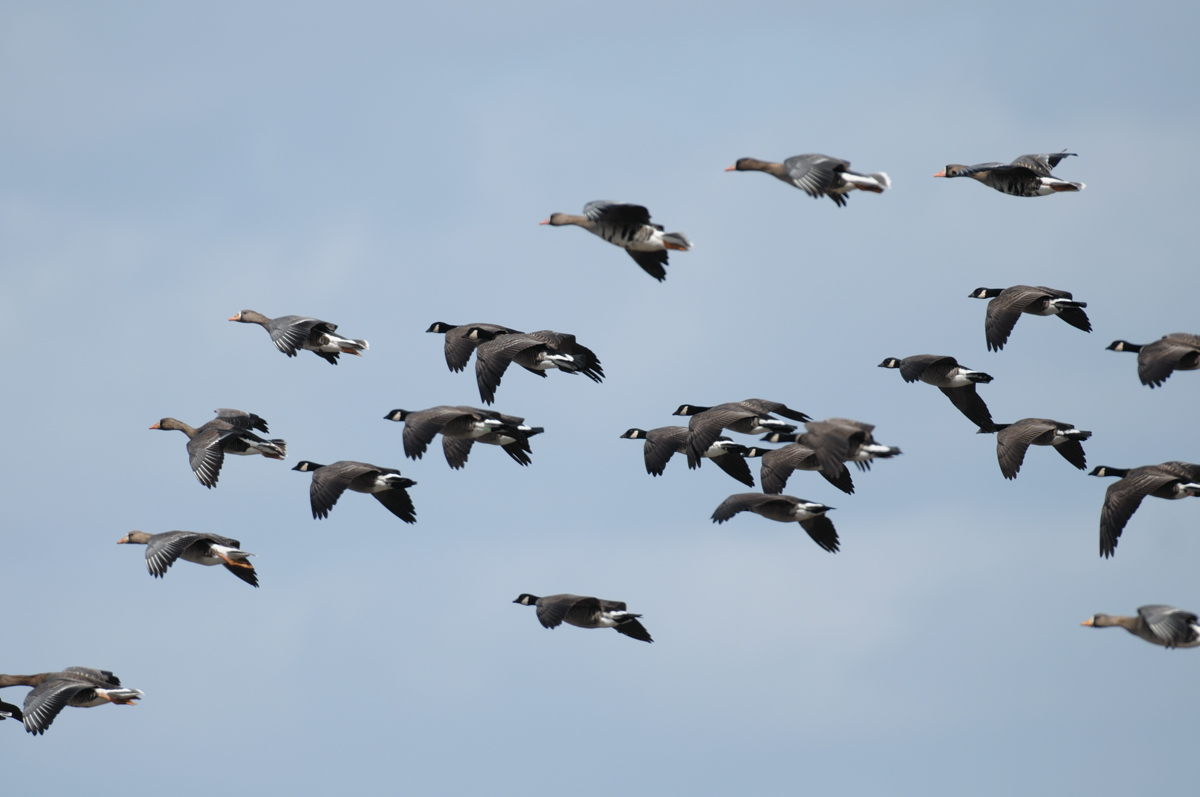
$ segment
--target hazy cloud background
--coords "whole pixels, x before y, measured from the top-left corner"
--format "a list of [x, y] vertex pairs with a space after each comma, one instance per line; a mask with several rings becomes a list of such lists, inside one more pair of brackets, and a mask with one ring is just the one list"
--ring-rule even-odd
[[[997, 377], [981, 390], [997, 421], [1050, 416], [1091, 430], [1088, 465], [1131, 466], [1200, 457], [1195, 374], [1181, 373], [1153, 392], [1137, 383], [1135, 357], [1103, 351], [1117, 337], [1144, 344], [1172, 331], [1199, 332], [1195, 261], [1196, 7], [1182, 3], [1132, 10], [1113, 4], [767, 4], [739, 10], [685, 3], [398, 6], [378, 3], [8, 3], [0, 9], [0, 241], [9, 342], [4, 348], [4, 672], [39, 672], [77, 664], [111, 669], [147, 696], [137, 709], [66, 710], [42, 739], [0, 722], [6, 787], [14, 793], [96, 793], [727, 794], [1132, 793], [1145, 785], [1180, 793], [1192, 781], [1195, 652], [1164, 652], [1117, 630], [1080, 629], [1084, 617], [1162, 602], [1199, 610], [1197, 502], [1145, 501], [1109, 562], [1098, 558], [1098, 515], [1108, 480], [1087, 479], [1047, 449], [1032, 449], [1016, 482], [1001, 478], [993, 447], [935, 390], [874, 367], [885, 357], [944, 352]], [[780, 400], [811, 415], [861, 418], [905, 454], [856, 477], [857, 494], [845, 497], [814, 474], [795, 473], [786, 492], [831, 504], [843, 551], [826, 555], [800, 529], [745, 515], [717, 528], [708, 517], [725, 495], [745, 489], [711, 465], [690, 473], [681, 457], [653, 480], [624, 429], [668, 425], [679, 403], [710, 404], [753, 396]], [[406, 461], [389, 409], [479, 402], [472, 374], [449, 373], [432, 321], [568, 330], [601, 356], [607, 381], [506, 374], [496, 407], [545, 427], [528, 469], [481, 445], [463, 472], [450, 471], [436, 444], [421, 462]], [[604, 197], [647, 204], [655, 220], [694, 239], [657, 285], [623, 253], [580, 230], [539, 228], [536, 221]], [[146, 430], [164, 415], [197, 425], [226, 405], [261, 414], [290, 445], [287, 463], [231, 457], [211, 492], [189, 474], [183, 435]], [[406, 527], [367, 497], [348, 493], [326, 521], [312, 521], [300, 459], [374, 461], [413, 477], [419, 524]], [[893, 177], [894, 190], [835, 208], [763, 175], [723, 173], [738, 156], [777, 159], [821, 151]], [[129, 529], [218, 531], [256, 553], [262, 589], [187, 562], [152, 580], [140, 549], [114, 545]], [[976, 287], [1050, 284], [1089, 302], [1090, 336], [1053, 319], [1022, 318], [1003, 353], [987, 353]], [[1082, 194], [1021, 201], [964, 180], [931, 180], [946, 163], [999, 160], [1066, 147], [1077, 153], [1055, 171], [1089, 186]], [[542, 630], [531, 610], [510, 603], [520, 593], [572, 592], [628, 601], [657, 641], [645, 646], [607, 631]], [[224, 321], [244, 308], [328, 319], [372, 349], [333, 368], [311, 354], [283, 358], [260, 329]]]

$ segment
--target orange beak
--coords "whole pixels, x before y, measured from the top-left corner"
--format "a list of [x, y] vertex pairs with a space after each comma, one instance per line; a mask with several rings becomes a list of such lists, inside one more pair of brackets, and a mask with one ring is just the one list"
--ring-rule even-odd
[[1090, 618], [1081, 623], [1081, 626], [1093, 626], [1093, 620], [1094, 619]]
[[932, 176], [937, 177], [946, 177], [946, 170], [944, 169]]
[[234, 316], [229, 318], [228, 320], [231, 321], [240, 321], [241, 319], [241, 314], [240, 312]]
[[117, 544], [124, 544], [128, 543], [128, 536], [127, 536], [117, 541]]
[[550, 222], [549, 218], [539, 222], [539, 225], [548, 225]]
[[729, 171], [735, 171], [736, 169], [736, 165], [732, 165], [734, 166], [727, 167], [724, 171], [728, 172]]
[[160, 429], [160, 424], [156, 422], [155, 424], [148, 428], [153, 430], [156, 429]]

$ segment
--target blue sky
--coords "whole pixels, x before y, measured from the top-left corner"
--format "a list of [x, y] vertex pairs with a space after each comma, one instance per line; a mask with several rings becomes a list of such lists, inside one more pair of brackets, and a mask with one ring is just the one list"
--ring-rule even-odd
[[[10, 2], [0, 9], [0, 236], [7, 443], [3, 471], [6, 673], [102, 666], [147, 694], [139, 708], [67, 709], [40, 739], [0, 722], [5, 782], [14, 792], [523, 794], [1129, 794], [1143, 786], [1143, 764], [1191, 756], [1195, 652], [1156, 649], [1121, 631], [1079, 628], [1093, 612], [1127, 614], [1150, 602], [1200, 610], [1198, 502], [1145, 501], [1108, 562], [1096, 555], [1105, 481], [1085, 477], [1046, 449], [1031, 450], [1015, 483], [1001, 478], [993, 445], [931, 388], [875, 367], [884, 357], [943, 352], [996, 378], [980, 389], [997, 421], [1049, 416], [1090, 430], [1088, 466], [1200, 460], [1193, 372], [1152, 391], [1137, 383], [1135, 357], [1103, 350], [1115, 338], [1146, 343], [1172, 331], [1198, 332], [1194, 260], [1197, 9], [1181, 3], [1131, 11], [1114, 4], [765, 5], [737, 10], [684, 3], [411, 7], [366, 3], [96, 4]], [[669, 425], [679, 403], [710, 404], [756, 395], [814, 415], [860, 418], [905, 454], [856, 476], [856, 495], [844, 496], [814, 474], [794, 474], [786, 492], [831, 504], [843, 551], [829, 556], [797, 528], [746, 515], [715, 527], [708, 515], [740, 486], [711, 465], [691, 473], [679, 457], [653, 480], [624, 429]], [[479, 446], [464, 471], [450, 471], [436, 447], [421, 462], [406, 460], [389, 409], [479, 403], [472, 375], [448, 372], [432, 321], [572, 331], [603, 360], [607, 381], [509, 372], [495, 407], [544, 427], [528, 469]], [[637, 202], [695, 242], [658, 285], [618, 250], [581, 231], [536, 225], [597, 198]], [[219, 406], [257, 412], [290, 447], [287, 463], [232, 457], [210, 492], [188, 472], [183, 435], [146, 429], [165, 415], [199, 425]], [[416, 526], [402, 524], [367, 497], [347, 494], [325, 521], [312, 520], [299, 459], [374, 461], [415, 479]], [[739, 156], [777, 160], [819, 151], [892, 176], [893, 190], [834, 207], [760, 174], [724, 173]], [[161, 582], [147, 575], [141, 549], [114, 544], [131, 529], [217, 531], [258, 555], [259, 591], [216, 569], [178, 563]], [[1048, 284], [1089, 303], [1091, 335], [1052, 319], [1022, 318], [1003, 352], [987, 352], [977, 287]], [[1066, 149], [1080, 154], [1055, 170], [1087, 191], [1026, 201], [932, 174], [946, 166]], [[627, 601], [657, 640], [647, 646], [608, 631], [542, 630], [532, 610], [510, 603], [518, 594], [571, 592]], [[311, 354], [285, 359], [261, 330], [224, 320], [245, 309], [325, 318], [372, 349], [333, 368]], [[1192, 779], [1186, 767], [1154, 767], [1160, 790], [1182, 792]]]

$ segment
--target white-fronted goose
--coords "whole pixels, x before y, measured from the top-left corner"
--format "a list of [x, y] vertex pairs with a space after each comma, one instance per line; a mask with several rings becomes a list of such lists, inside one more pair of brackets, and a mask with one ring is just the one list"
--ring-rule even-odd
[[733, 166], [727, 167], [724, 171], [759, 171], [767, 173], [802, 190], [810, 196], [816, 198], [827, 195], [837, 206], [845, 206], [848, 192], [857, 189], [880, 194], [891, 186], [890, 178], [883, 172], [864, 174], [850, 171], [848, 161], [821, 154], [803, 154], [791, 157], [780, 163], [763, 161], [752, 158], [741, 158]]
[[991, 162], [968, 166], [960, 164], [950, 164], [933, 176], [949, 178], [968, 176], [1002, 193], [1023, 197], [1043, 196], [1060, 192], [1079, 192], [1086, 187], [1084, 183], [1064, 181], [1051, 175], [1051, 171], [1064, 158], [1077, 155], [1063, 151], [1056, 153], [1023, 155], [1009, 164]]
[[544, 431], [543, 427], [530, 427], [524, 423], [524, 418], [466, 406], [443, 405], [424, 410], [412, 411], [397, 409], [391, 411], [383, 418], [405, 424], [402, 436], [406, 456], [412, 459], [420, 459], [435, 436], [440, 433], [443, 437], [443, 448], [448, 464], [455, 469], [464, 468], [474, 441], [499, 446], [520, 465], [530, 465], [531, 450], [527, 439]]
[[1141, 383], [1152, 388], [1160, 386], [1176, 371], [1200, 369], [1200, 336], [1187, 333], [1171, 333], [1152, 343], [1143, 345], [1133, 344], [1123, 340], [1114, 341], [1106, 350], [1131, 352], [1138, 353], [1138, 373]]
[[[763, 454], [763, 477], [764, 493], [780, 493], [793, 469], [817, 470], [832, 484], [848, 494], [854, 493], [853, 482], [843, 462], [853, 462], [861, 471], [869, 470], [871, 461], [880, 458], [890, 458], [901, 453], [899, 448], [878, 444], [873, 435], [874, 425], [843, 418], [832, 418], [822, 421], [810, 421], [805, 424], [806, 433], [789, 434], [771, 433], [763, 437], [764, 442], [788, 442], [797, 447], [786, 446]], [[770, 481], [772, 489], [768, 489], [767, 469], [771, 471]]]
[[576, 225], [625, 250], [645, 272], [660, 282], [665, 280], [668, 261], [667, 250], [689, 251], [693, 245], [684, 233], [666, 233], [661, 225], [651, 224], [649, 211], [643, 206], [598, 199], [585, 205], [582, 216], [556, 212], [539, 224], [555, 226]]
[[331, 510], [346, 489], [372, 495], [391, 513], [405, 522], [411, 524], [416, 522], [415, 508], [406, 488], [416, 485], [416, 481], [401, 477], [398, 470], [355, 461], [338, 461], [326, 466], [308, 461], [301, 461], [292, 469], [301, 472], [311, 472], [313, 477], [310, 489], [310, 502], [314, 520], [327, 518]]
[[1106, 614], [1096, 614], [1080, 624], [1084, 626], [1099, 627], [1122, 627], [1131, 633], [1151, 643], [1169, 648], [1200, 646], [1200, 623], [1196, 614], [1167, 605], [1147, 605], [1138, 608], [1138, 617], [1118, 616], [1110, 616]]
[[207, 566], [223, 565], [227, 570], [240, 579], [257, 588], [259, 584], [255, 570], [247, 559], [254, 554], [240, 550], [241, 544], [238, 540], [214, 534], [180, 531], [171, 531], [152, 535], [142, 531], [132, 531], [119, 540], [117, 544], [140, 544], [147, 545], [145, 557], [148, 570], [153, 577], [162, 578], [174, 562], [179, 559]]
[[760, 434], [772, 432], [790, 433], [797, 427], [772, 417], [772, 413], [801, 422], [811, 420], [810, 416], [789, 408], [783, 403], [759, 399], [747, 399], [739, 402], [724, 403], [710, 407], [686, 404], [680, 406], [673, 415], [690, 417], [688, 428], [687, 454], [689, 468], [699, 467], [704, 454], [718, 438], [722, 429], [726, 429], [743, 434]]
[[628, 612], [625, 603], [569, 594], [559, 594], [541, 597], [523, 593], [513, 603], [536, 606], [538, 621], [547, 629], [555, 628], [564, 622], [582, 628], [613, 628], [620, 633], [635, 639], [649, 643], [653, 642], [649, 633], [638, 620], [642, 615]]
[[995, 429], [988, 408], [976, 391], [975, 384], [992, 382], [993, 377], [983, 372], [972, 370], [958, 364], [953, 356], [924, 354], [902, 358], [887, 358], [877, 367], [898, 369], [905, 382], [921, 381], [939, 388], [962, 413], [982, 430], [989, 432]]
[[341, 352], [361, 356], [360, 352], [369, 348], [368, 341], [344, 338], [334, 334], [337, 325], [317, 319], [296, 315], [292, 315], [271, 319], [253, 310], [244, 310], [227, 320], [260, 324], [269, 332], [274, 343], [280, 351], [290, 357], [296, 356], [299, 350], [308, 350], [336, 366]]
[[749, 511], [778, 522], [797, 522], [822, 549], [835, 554], [839, 549], [838, 535], [832, 523], [824, 514], [834, 508], [820, 503], [785, 495], [775, 495], [759, 493], [742, 493], [729, 496], [717, 507], [712, 516], [713, 522], [719, 524], [727, 521], [740, 512]]
[[997, 457], [1004, 479], [1015, 479], [1021, 467], [1027, 449], [1030, 445], [1051, 446], [1065, 459], [1079, 470], [1086, 470], [1086, 457], [1080, 442], [1090, 438], [1093, 433], [1075, 428], [1072, 424], [1039, 418], [1025, 418], [1010, 424], [993, 424], [997, 434]]
[[1086, 332], [1091, 332], [1092, 328], [1085, 312], [1086, 303], [1073, 301], [1071, 293], [1041, 286], [1016, 285], [1005, 289], [979, 288], [970, 294], [969, 298], [990, 299], [986, 309], [985, 330], [987, 346], [990, 351], [1001, 351], [1022, 313], [1041, 316], [1056, 315], [1067, 323]]
[[134, 701], [144, 696], [140, 690], [121, 687], [120, 681], [112, 672], [82, 667], [67, 667], [63, 671], [26, 675], [0, 675], [0, 688], [12, 686], [29, 686], [34, 687], [26, 696], [24, 702], [23, 721], [26, 731], [35, 735], [44, 734], [62, 709], [68, 706], [88, 708], [109, 703], [121, 705], [135, 705]]
[[283, 460], [286, 455], [286, 442], [281, 439], [263, 439], [249, 430], [254, 428], [267, 433], [267, 423], [259, 416], [233, 409], [223, 408], [216, 411], [218, 417], [196, 429], [174, 418], [165, 418], [148, 428], [162, 430], [180, 430], [188, 437], [187, 449], [192, 469], [198, 480], [210, 490], [217, 483], [225, 454], [248, 455], [260, 454], [268, 458]]
[[476, 348], [484, 340], [469, 337], [469, 333], [472, 328], [478, 328], [492, 334], [525, 334], [517, 330], [499, 325], [482, 323], [453, 326], [444, 322], [436, 322], [427, 329], [427, 333], [436, 333], [445, 335], [444, 351], [447, 364], [452, 372], [461, 372], [465, 368]]
[[[675, 453], [685, 453], [689, 429], [683, 426], [668, 426], [647, 430], [632, 428], [621, 435], [622, 439], [644, 440], [644, 459], [647, 472], [653, 476], [662, 475], [668, 462]], [[727, 436], [720, 436], [701, 456], [712, 459], [716, 465], [733, 478], [750, 487], [754, 487], [754, 479], [744, 458], [749, 455], [750, 449], [735, 443]]]
[[517, 334], [497, 334], [479, 327], [473, 327], [467, 337], [480, 342], [476, 350], [476, 377], [481, 398], [485, 404], [492, 404], [500, 382], [510, 363], [514, 362], [530, 372], [545, 378], [547, 370], [558, 369], [566, 373], [583, 373], [596, 382], [602, 381], [603, 373], [598, 360], [592, 351], [576, 343], [574, 336], [545, 330], [537, 333]]
[[1200, 465], [1177, 461], [1125, 469], [1102, 466], [1094, 468], [1089, 475], [1103, 477], [1115, 476], [1121, 478], [1107, 488], [1100, 520], [1100, 553], [1105, 558], [1113, 556], [1124, 527], [1147, 495], [1172, 500], [1200, 495]]

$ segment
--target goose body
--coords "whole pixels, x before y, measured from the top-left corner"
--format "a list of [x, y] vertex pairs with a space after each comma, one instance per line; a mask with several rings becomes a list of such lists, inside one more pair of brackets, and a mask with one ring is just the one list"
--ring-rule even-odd
[[0, 675], [0, 688], [14, 686], [30, 686], [34, 688], [25, 696], [23, 712], [13, 713], [14, 717], [20, 716], [27, 732], [38, 736], [46, 731], [63, 708], [68, 706], [86, 708], [111, 703], [122, 705], [135, 705], [134, 701], [144, 696], [140, 690], [121, 687], [120, 681], [112, 672], [82, 667], [67, 667], [63, 671], [26, 675]]
[[773, 417], [773, 413], [800, 422], [811, 420], [808, 415], [789, 408], [783, 403], [760, 399], [747, 399], [742, 401], [721, 404], [710, 407], [686, 404], [679, 406], [673, 415], [689, 417], [687, 448], [688, 468], [698, 468], [705, 453], [720, 436], [721, 431], [725, 429], [744, 434], [764, 434], [772, 432], [790, 433], [797, 427]]
[[642, 615], [629, 612], [624, 602], [604, 600], [593, 597], [568, 594], [559, 594], [541, 597], [523, 593], [513, 602], [527, 606], [535, 606], [539, 622], [547, 629], [555, 628], [564, 622], [582, 628], [613, 628], [622, 634], [652, 644], [652, 637], [638, 620]]
[[1097, 614], [1082, 622], [1081, 625], [1095, 627], [1122, 627], [1131, 633], [1151, 643], [1168, 648], [1193, 647], [1200, 646], [1200, 623], [1196, 614], [1167, 605], [1147, 605], [1138, 608], [1136, 617]]
[[644, 271], [660, 282], [665, 280], [668, 261], [668, 250], [689, 251], [693, 244], [684, 233], [667, 233], [662, 226], [651, 223], [649, 211], [643, 206], [600, 199], [586, 204], [582, 216], [556, 212], [540, 223], [555, 226], [576, 225], [625, 250]]
[[1056, 193], [1081, 191], [1086, 187], [1084, 183], [1064, 181], [1054, 176], [1050, 173], [1064, 158], [1077, 155], [1063, 151], [1056, 153], [1022, 155], [1011, 163], [990, 162], [970, 166], [951, 164], [933, 176], [947, 178], [970, 177], [1000, 192], [1021, 197], [1045, 196]]
[[546, 330], [523, 334], [495, 333], [480, 327], [473, 327], [467, 336], [478, 343], [476, 350], [476, 377], [481, 398], [485, 404], [492, 404], [501, 380], [510, 363], [515, 363], [545, 379], [547, 370], [557, 369], [567, 373], [581, 373], [598, 383], [604, 376], [599, 360], [591, 350], [577, 343], [573, 335]]
[[1141, 383], [1152, 388], [1161, 386], [1174, 371], [1195, 370], [1200, 369], [1200, 336], [1187, 333], [1171, 333], [1152, 343], [1143, 345], [1133, 344], [1123, 340], [1114, 341], [1107, 350], [1133, 352], [1138, 354], [1138, 373]]
[[1170, 500], [1174, 500], [1200, 495], [1200, 465], [1176, 461], [1125, 469], [1101, 466], [1092, 470], [1089, 475], [1102, 477], [1115, 476], [1120, 478], [1107, 488], [1100, 521], [1100, 553], [1105, 559], [1112, 556], [1125, 526], [1147, 495]]
[[152, 535], [141, 531], [132, 531], [117, 542], [118, 544], [147, 544], [145, 557], [148, 571], [154, 578], [162, 578], [174, 562], [179, 559], [206, 566], [222, 565], [235, 576], [256, 588], [259, 586], [256, 571], [247, 559], [255, 554], [240, 550], [241, 544], [238, 540], [214, 534], [180, 531], [171, 531]]
[[[834, 486], [851, 495], [854, 491], [853, 481], [843, 463], [852, 461], [860, 470], [869, 471], [871, 460], [892, 457], [901, 454], [900, 448], [878, 444], [873, 435], [873, 425], [845, 418], [831, 418], [823, 421], [810, 421], [805, 424], [806, 432], [794, 434], [769, 433], [762, 439], [767, 442], [789, 442], [790, 446], [763, 453], [763, 491], [769, 493], [781, 493], [792, 470], [817, 470]], [[771, 472], [768, 480], [768, 468]]]
[[881, 193], [891, 186], [890, 178], [883, 172], [867, 174], [851, 171], [849, 161], [816, 153], [793, 156], [780, 163], [763, 161], [752, 158], [741, 158], [733, 166], [727, 167], [725, 171], [762, 171], [802, 190], [810, 196], [816, 198], [827, 195], [838, 207], [845, 206], [848, 193], [853, 190]]
[[985, 432], [995, 431], [990, 412], [983, 400], [976, 392], [975, 384], [991, 382], [993, 378], [986, 373], [972, 370], [961, 365], [952, 356], [923, 354], [902, 358], [887, 358], [878, 366], [883, 368], [898, 369], [905, 382], [921, 381], [939, 388], [963, 414]]
[[978, 288], [970, 294], [969, 298], [988, 299], [985, 321], [985, 334], [988, 350], [999, 351], [1004, 347], [1012, 330], [1022, 314], [1045, 316], [1056, 315], [1065, 322], [1086, 332], [1091, 332], [1090, 321], [1083, 309], [1087, 303], [1073, 301], [1072, 294], [1068, 292], [1039, 286], [1018, 285], [1003, 289]]
[[344, 338], [335, 334], [338, 325], [313, 318], [291, 315], [272, 319], [252, 310], [244, 310], [227, 320], [239, 322], [259, 324], [267, 330], [277, 348], [288, 357], [295, 357], [300, 350], [308, 350], [336, 366], [341, 352], [361, 356], [360, 352], [369, 348], [368, 341]]
[[1027, 448], [1031, 445], [1052, 446], [1062, 457], [1079, 470], [1086, 470], [1086, 458], [1081, 442], [1090, 438], [1093, 433], [1075, 428], [1072, 424], [1042, 418], [1025, 418], [1010, 424], [993, 424], [997, 434], [997, 457], [1004, 479], [1015, 479], [1022, 465]]
[[393, 410], [383, 417], [388, 420], [404, 423], [403, 440], [406, 457], [419, 460], [436, 434], [443, 435], [443, 448], [448, 464], [456, 470], [465, 466], [473, 444], [477, 442], [500, 446], [509, 456], [523, 466], [531, 463], [529, 438], [544, 431], [543, 427], [532, 427], [525, 424], [524, 418], [472, 407], [444, 405], [419, 411]]
[[786, 495], [775, 495], [760, 493], [742, 493], [729, 496], [717, 507], [712, 516], [713, 523], [724, 523], [740, 512], [749, 511], [778, 522], [797, 522], [822, 549], [835, 554], [839, 548], [838, 535], [832, 523], [824, 514], [833, 508], [818, 502], [814, 502]]
[[[647, 472], [653, 476], [662, 476], [666, 465], [674, 454], [687, 452], [688, 426], [668, 426], [649, 430], [632, 428], [621, 435], [622, 439], [644, 440], [644, 459]], [[735, 443], [726, 436], [719, 436], [701, 456], [710, 459], [727, 474], [750, 487], [754, 487], [754, 479], [745, 460], [751, 450]]]
[[216, 411], [218, 417], [197, 428], [192, 427], [174, 418], [163, 418], [149, 429], [182, 431], [188, 438], [187, 448], [190, 464], [197, 479], [205, 486], [210, 489], [216, 485], [223, 465], [225, 454], [246, 455], [260, 454], [267, 458], [283, 460], [286, 455], [286, 442], [281, 439], [267, 440], [253, 433], [251, 429], [268, 432], [267, 422], [259, 416], [234, 409], [223, 408]]
[[444, 349], [445, 357], [449, 369], [454, 372], [461, 372], [465, 368], [477, 346], [486, 339], [482, 337], [471, 337], [469, 333], [473, 329], [478, 329], [493, 336], [499, 334], [524, 334], [517, 330], [499, 325], [484, 323], [461, 325], [451, 325], [444, 322], [436, 322], [428, 328], [427, 333], [436, 333], [445, 335]]
[[405, 522], [411, 524], [416, 522], [415, 508], [406, 488], [414, 486], [417, 482], [401, 476], [398, 470], [355, 461], [338, 461], [328, 465], [322, 465], [308, 461], [301, 461], [292, 470], [312, 473], [313, 477], [310, 487], [310, 503], [314, 519], [325, 519], [346, 489], [371, 495], [391, 513]]

